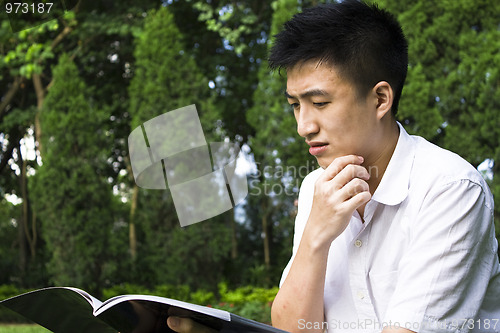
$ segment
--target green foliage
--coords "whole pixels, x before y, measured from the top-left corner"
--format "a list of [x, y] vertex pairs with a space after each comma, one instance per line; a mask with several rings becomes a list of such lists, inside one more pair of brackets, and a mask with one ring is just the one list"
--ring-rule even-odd
[[209, 4], [203, 1], [194, 1], [193, 8], [199, 11], [199, 15], [198, 19], [205, 22], [208, 30], [216, 32], [234, 48], [236, 54], [241, 55], [249, 46], [242, 42], [242, 35], [251, 33], [254, 25], [258, 24], [258, 17], [247, 4], [241, 3], [221, 3], [215, 8]]
[[245, 286], [237, 288], [233, 290], [229, 290], [226, 283], [219, 283], [219, 291], [220, 299], [219, 303], [214, 305], [214, 307], [228, 311], [237, 314], [241, 316], [261, 322], [270, 324], [271, 320], [271, 305], [278, 291], [278, 287], [274, 287], [269, 289], [251, 286]]
[[[229, 251], [228, 229], [216, 223], [195, 225], [182, 229], [178, 228], [178, 220], [170, 193], [163, 191], [145, 190], [141, 189], [139, 193], [138, 208], [135, 218], [138, 228], [138, 261], [134, 263], [137, 281], [150, 286], [164, 282], [172, 284], [188, 284], [194, 287], [208, 287], [222, 277], [218, 266], [227, 258]], [[133, 128], [159, 115], [190, 104], [196, 104], [204, 128], [210, 128], [218, 117], [217, 112], [212, 108], [211, 97], [208, 82], [197, 68], [196, 62], [182, 43], [182, 36], [175, 24], [173, 16], [166, 7], [149, 12], [142, 32], [136, 40], [134, 76], [129, 87], [131, 123]], [[202, 274], [207, 274], [209, 279], [198, 279]], [[208, 134], [208, 138], [216, 136]], [[213, 220], [220, 221], [220, 217]]]
[[13, 297], [22, 293], [26, 292], [28, 290], [21, 289], [14, 285], [10, 284], [5, 284], [7, 285], [0, 285], [0, 300], [2, 300]]
[[[0, 323], [4, 322], [15, 323], [22, 322], [26, 322], [26, 319], [14, 312], [7, 308], [0, 306]], [[0, 300], [2, 300], [13, 297], [28, 291], [28, 290], [21, 289], [11, 284], [9, 285], [0, 285]]]
[[[106, 133], [103, 127], [103, 114], [92, 107], [86, 95], [86, 87], [79, 77], [77, 67], [67, 56], [61, 56], [58, 66], [54, 67], [54, 83], [47, 96], [41, 118], [44, 130], [42, 141], [45, 151], [43, 163], [30, 183], [35, 209], [42, 223], [42, 232], [51, 256], [48, 268], [54, 284], [80, 286], [91, 291], [98, 291], [103, 280], [102, 272], [105, 266], [108, 240], [113, 221], [110, 209], [111, 198], [109, 186], [100, 175], [106, 163], [107, 153], [103, 148], [106, 144]], [[93, 258], [92, 262], [84, 258]]]
[[228, 303], [224, 302], [220, 302], [212, 306], [212, 307], [230, 312], [241, 316], [250, 319], [263, 323], [271, 325], [271, 304], [267, 303], [262, 303], [254, 301], [250, 301], [245, 303], [239, 304]]
[[191, 104], [197, 104], [198, 109], [202, 110], [210, 96], [208, 82], [197, 69], [196, 63], [182, 43], [182, 36], [175, 24], [173, 16], [165, 6], [157, 10], [150, 11], [144, 25], [144, 31], [137, 37], [134, 55], [136, 61], [134, 76], [129, 87], [130, 101], [130, 112], [132, 116], [132, 129], [144, 122], [164, 113]]
[[200, 290], [196, 290], [196, 291], [191, 293], [190, 295], [190, 299], [192, 303], [197, 304], [206, 304], [204, 305], [210, 304], [214, 304], [216, 301], [216, 297], [213, 292], [209, 291]]
[[[443, 119], [436, 106], [434, 100], [430, 100], [433, 91], [432, 82], [427, 80], [423, 71], [423, 66], [418, 63], [415, 67], [411, 66], [408, 69], [407, 83], [404, 88], [403, 99], [402, 97], [398, 111], [398, 118], [405, 119], [409, 130], [422, 136], [428, 138], [434, 138], [439, 134], [438, 130], [443, 123]], [[421, 103], [414, 103], [415, 99], [423, 102]], [[421, 105], [426, 105], [425, 109]]]
[[269, 303], [273, 301], [278, 291], [278, 287], [269, 288], [269, 289], [260, 287], [250, 286], [239, 287], [234, 290], [229, 290], [227, 284], [223, 283], [219, 283], [219, 293], [221, 296], [221, 301], [229, 303], [238, 304], [242, 304], [252, 302]]
[[[17, 262], [16, 261], [17, 254], [15, 250], [15, 241], [17, 232], [14, 223], [17, 223], [16, 218], [19, 214], [13, 205], [5, 200], [0, 200], [0, 244], [5, 245], [0, 248], [0, 281], [7, 281], [12, 274], [11, 269], [16, 266]], [[6, 293], [5, 286], [0, 286], [0, 297]]]
[[[12, 75], [19, 75], [31, 79], [32, 73], [41, 73], [43, 64], [54, 57], [50, 43], [43, 40], [46, 34], [57, 30], [59, 26], [57, 21], [51, 21], [30, 30], [23, 30], [15, 34], [14, 38], [3, 38], [4, 46], [8, 49], [0, 60], [0, 69], [4, 66], [10, 70]], [[8, 20], [2, 23], [2, 30], [11, 29], [8, 26]]]
[[4, 333], [46, 333], [50, 332], [50, 331], [41, 326], [37, 325], [0, 325], [1, 331]]

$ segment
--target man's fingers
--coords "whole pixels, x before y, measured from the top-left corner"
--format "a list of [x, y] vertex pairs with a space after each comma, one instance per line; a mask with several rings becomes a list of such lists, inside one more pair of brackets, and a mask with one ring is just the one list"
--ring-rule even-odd
[[334, 182], [334, 186], [335, 190], [341, 189], [345, 185], [354, 179], [358, 178], [366, 181], [370, 179], [370, 175], [364, 166], [351, 164], [343, 168], [332, 181]]
[[332, 179], [342, 170], [348, 165], [351, 164], [360, 165], [364, 161], [363, 157], [355, 155], [348, 155], [346, 156], [338, 157], [328, 166], [320, 177], [320, 179], [323, 179], [324, 181], [328, 181]]
[[167, 318], [167, 323], [170, 328], [176, 332], [181, 333], [216, 333], [217, 331], [202, 325], [196, 322], [189, 318], [184, 318], [171, 316]]
[[369, 190], [369, 186], [367, 182], [359, 178], [355, 178], [351, 180], [343, 187], [343, 188], [336, 192], [339, 201], [343, 202], [348, 200], [361, 193], [365, 192], [370, 193]]

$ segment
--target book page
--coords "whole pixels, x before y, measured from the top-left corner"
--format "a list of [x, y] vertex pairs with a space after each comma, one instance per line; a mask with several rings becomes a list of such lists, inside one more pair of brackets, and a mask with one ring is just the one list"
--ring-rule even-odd
[[100, 333], [115, 333], [118, 332], [93, 315], [93, 303], [102, 303], [88, 294], [78, 289], [74, 288], [55, 287], [42, 289], [23, 294], [0, 302], [4, 306], [54, 332], [89, 333], [87, 332]]
[[123, 302], [132, 301], [144, 301], [163, 304], [169, 305], [171, 306], [189, 310], [216, 318], [226, 321], [230, 321], [231, 319], [229, 312], [181, 301], [157, 296], [143, 295], [122, 295], [110, 299], [104, 302], [94, 313], [97, 316], [115, 305]]
[[64, 288], [72, 290], [82, 295], [92, 306], [94, 310], [100, 307], [103, 303], [103, 302], [94, 297], [85, 291], [84, 290], [72, 287], [64, 287]]

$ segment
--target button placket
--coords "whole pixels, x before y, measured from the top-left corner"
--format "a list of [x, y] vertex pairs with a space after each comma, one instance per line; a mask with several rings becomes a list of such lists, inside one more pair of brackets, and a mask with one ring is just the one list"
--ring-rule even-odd
[[353, 299], [357, 312], [358, 318], [361, 320], [376, 320], [376, 316], [369, 292], [366, 278], [367, 274], [366, 269], [367, 265], [366, 260], [368, 259], [367, 234], [371, 228], [365, 226], [355, 238], [351, 242], [349, 248], [349, 271], [351, 290]]

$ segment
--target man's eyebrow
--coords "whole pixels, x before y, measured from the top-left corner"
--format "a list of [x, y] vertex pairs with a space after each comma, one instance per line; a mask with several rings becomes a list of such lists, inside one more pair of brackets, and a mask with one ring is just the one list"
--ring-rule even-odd
[[[313, 90], [309, 90], [299, 95], [299, 98], [304, 98], [316, 96], [331, 96], [325, 90], [317, 89], [311, 89]], [[285, 89], [284, 95], [285, 93], [286, 98], [295, 99], [298, 97], [290, 95]]]

